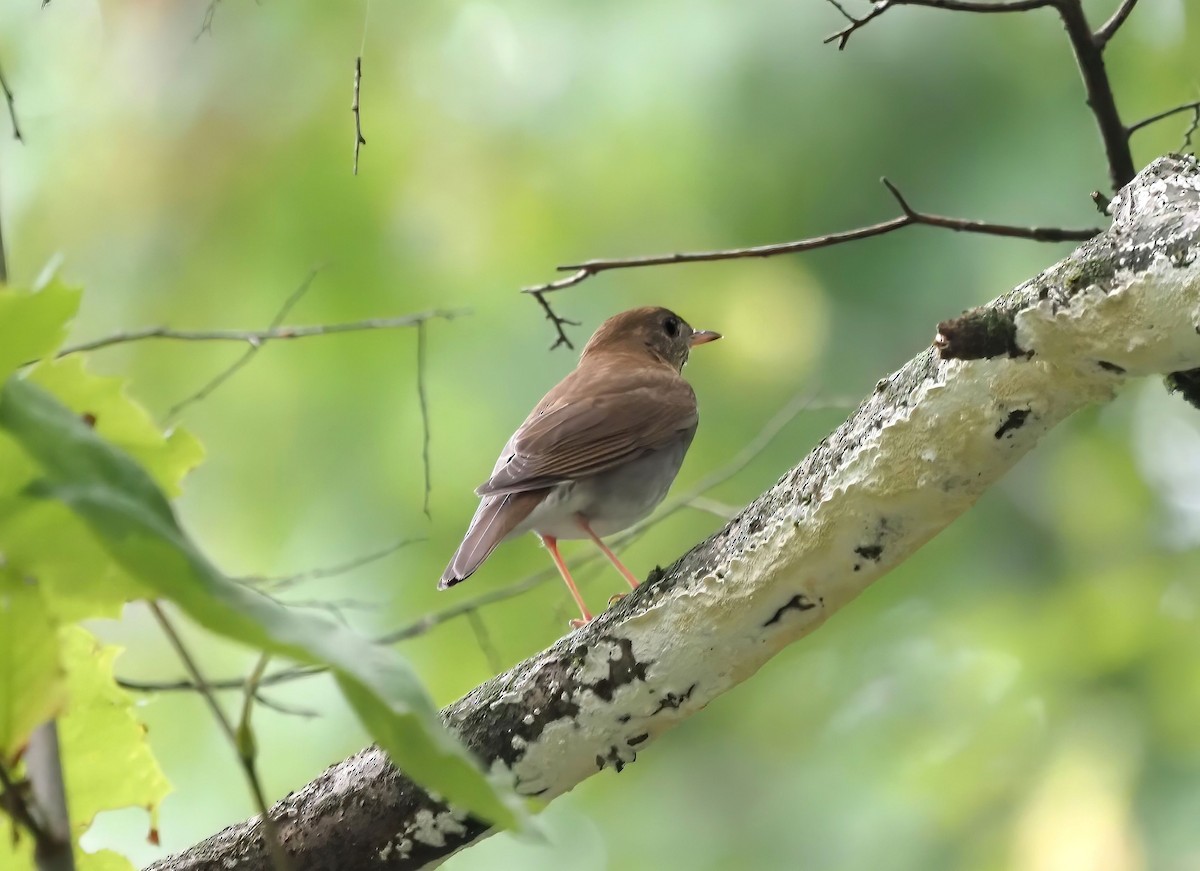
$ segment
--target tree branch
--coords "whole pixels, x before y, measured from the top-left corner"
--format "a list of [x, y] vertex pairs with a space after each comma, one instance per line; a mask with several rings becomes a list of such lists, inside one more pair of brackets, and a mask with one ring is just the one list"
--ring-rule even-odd
[[1200, 114], [1200, 101], [1192, 101], [1158, 113], [1141, 120], [1131, 125], [1127, 129], [1127, 133], [1131, 135], [1139, 130], [1172, 116], [1187, 111], [1191, 111], [1196, 114]]
[[731, 249], [666, 254], [627, 258], [595, 259], [576, 264], [557, 266], [558, 270], [572, 272], [568, 276], [549, 283], [524, 288], [522, 292], [533, 295], [545, 306], [544, 294], [572, 287], [601, 272], [612, 270], [667, 265], [769, 257], [808, 251], [887, 234], [910, 226], [925, 225], [953, 231], [1048, 242], [1084, 241], [1102, 232], [1099, 227], [1076, 229], [1010, 225], [950, 217], [921, 212], [913, 209], [895, 185], [886, 178], [881, 178], [882, 183], [900, 206], [901, 215], [882, 222], [845, 231], [795, 241]]
[[281, 326], [257, 330], [178, 330], [162, 326], [122, 332], [70, 346], [59, 351], [57, 357], [119, 345], [150, 340], [246, 343], [256, 347], [270, 340], [287, 340], [373, 330], [386, 330], [413, 327], [422, 322], [437, 318], [451, 320], [469, 313], [464, 309], [435, 309], [409, 315], [389, 318], [376, 318], [344, 323], [301, 326]]
[[24, 141], [19, 125], [18, 118], [15, 107], [15, 100], [14, 95], [10, 88], [4, 75], [3, 68], [0, 66], [0, 88], [3, 92], [4, 98], [6, 102], [13, 132], [13, 137], [20, 142]]
[[291, 865], [280, 844], [279, 829], [268, 808], [255, 763], [256, 755], [251, 748], [252, 739], [248, 737], [250, 711], [257, 692], [262, 674], [270, 658], [265, 654], [259, 657], [258, 664], [247, 683], [242, 712], [242, 725], [236, 733], [214, 695], [187, 647], [158, 603], [150, 600], [149, 608], [212, 713], [214, 718], [235, 752], [259, 811], [266, 838], [269, 860], [274, 871], [291, 871]]
[[1099, 49], [1103, 50], [1117, 32], [1121, 28], [1139, 0], [1123, 0], [1120, 6], [1116, 9], [1111, 17], [1094, 33], [1094, 42]]
[[552, 282], [539, 288], [526, 288], [522, 291], [532, 295], [542, 309], [547, 320], [551, 321], [556, 333], [556, 338], [550, 347], [551, 352], [562, 345], [569, 349], [575, 349], [573, 344], [565, 331], [565, 326], [577, 326], [581, 323], [558, 315], [545, 297], [545, 291], [557, 290], [583, 280], [585, 276], [572, 280], [564, 279], [559, 282]]
[[[266, 339], [250, 343], [241, 356], [219, 372], [196, 391], [176, 403], [166, 411], [165, 420], [169, 423], [187, 407], [206, 398], [251, 361], [264, 346]], [[295, 305], [308, 293], [321, 267], [314, 267], [308, 274], [298, 287], [287, 297], [274, 316], [268, 326], [267, 331], [278, 329]]]
[[1022, 12], [1053, 5], [1057, 0], [996, 0], [996, 2], [969, 2], [969, 0], [876, 0], [870, 13], [859, 19], [851, 15], [840, 3], [828, 0], [850, 23], [843, 29], [832, 34], [822, 41], [826, 44], [837, 41], [839, 50], [844, 50], [851, 36], [857, 31], [895, 6], [905, 5], [975, 13], [1003, 13]]
[[1104, 43], [1093, 36], [1082, 5], [1082, 0], [1056, 0], [1055, 4], [1068, 35], [1085, 88], [1086, 102], [1094, 116], [1106, 154], [1111, 186], [1115, 192], [1133, 179], [1136, 172], [1126, 130], [1121, 120], [1105, 65], [1103, 54]]
[[[728, 525], [581, 629], [472, 691], [442, 712], [445, 721], [492, 772], [507, 774], [521, 793], [551, 800], [605, 767], [620, 770], [661, 735], [752, 674], [784, 646], [807, 635], [967, 509], [1057, 424], [1084, 406], [1109, 401], [1126, 379], [1200, 367], [1195, 314], [1200, 307], [1200, 165], [1193, 157], [1157, 160], [1113, 200], [1113, 228], [982, 310], [1012, 325], [1018, 356], [946, 361], [930, 347], [880, 383], [852, 416]], [[485, 824], [442, 804], [390, 765], [382, 752], [371, 747], [340, 763], [274, 806], [296, 869], [335, 867], [410, 869], [439, 862], [488, 833]], [[156, 871], [217, 871], [228, 866], [254, 871], [268, 867], [259, 821], [252, 818], [152, 867]]]
[[352, 112], [354, 117], [355, 137], [353, 157], [353, 175], [358, 176], [360, 148], [367, 143], [362, 132], [360, 101], [360, 95], [362, 76], [362, 58], [361, 54], [355, 58], [355, 66], [353, 84]]

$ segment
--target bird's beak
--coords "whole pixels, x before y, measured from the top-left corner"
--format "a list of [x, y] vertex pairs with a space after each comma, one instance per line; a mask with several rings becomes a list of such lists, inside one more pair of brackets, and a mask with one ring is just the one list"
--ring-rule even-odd
[[699, 330], [693, 332], [689, 340], [689, 346], [693, 347], [699, 345], [713, 341], [722, 338], [721, 334], [713, 331], [703, 330]]

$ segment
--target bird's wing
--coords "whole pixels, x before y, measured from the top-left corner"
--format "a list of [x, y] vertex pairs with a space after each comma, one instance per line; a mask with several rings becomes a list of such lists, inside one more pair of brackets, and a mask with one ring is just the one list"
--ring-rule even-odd
[[667, 371], [608, 385], [617, 389], [596, 394], [568, 389], [574, 385], [564, 381], [562, 392], [552, 391], [511, 438], [499, 458], [491, 478], [475, 491], [481, 496], [529, 491], [604, 472], [671, 443], [674, 439], [694, 431], [698, 418], [695, 394], [689, 384], [674, 371]]

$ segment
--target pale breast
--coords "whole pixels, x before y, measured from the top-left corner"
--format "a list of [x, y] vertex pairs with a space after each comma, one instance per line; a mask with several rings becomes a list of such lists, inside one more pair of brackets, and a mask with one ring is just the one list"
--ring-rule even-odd
[[679, 470], [694, 433], [694, 429], [680, 433], [680, 437], [668, 445], [604, 473], [557, 486], [551, 493], [509, 537], [531, 530], [560, 539], [583, 539], [588, 537], [575, 520], [577, 515], [583, 515], [597, 534], [604, 537], [625, 529], [649, 515], [664, 498]]

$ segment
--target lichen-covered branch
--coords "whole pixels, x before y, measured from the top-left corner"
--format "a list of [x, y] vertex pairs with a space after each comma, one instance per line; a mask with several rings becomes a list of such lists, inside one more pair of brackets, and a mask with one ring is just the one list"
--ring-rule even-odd
[[[781, 648], [807, 635], [964, 512], [1051, 428], [1083, 406], [1109, 400], [1128, 378], [1200, 369], [1200, 168], [1195, 159], [1170, 157], [1149, 166], [1111, 202], [1112, 227], [1052, 268], [989, 304], [982, 337], [1006, 337], [966, 348], [975, 359], [946, 359], [932, 346], [882, 381], [852, 416], [728, 525], [583, 628], [471, 692], [443, 712], [446, 723], [492, 770], [510, 777], [520, 792], [551, 800], [600, 770], [624, 767], [667, 731], [755, 672]], [[487, 833], [485, 825], [441, 804], [392, 767], [380, 750], [367, 749], [339, 764], [275, 806], [274, 813], [295, 868], [416, 868], [435, 863]], [[270, 867], [258, 819], [236, 825], [153, 867], [157, 871]]]

